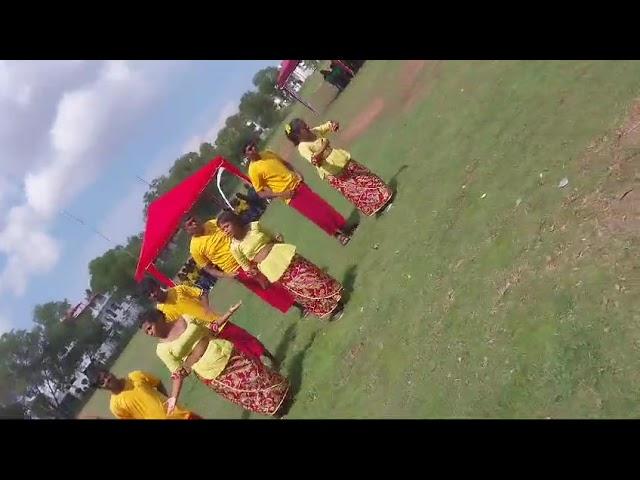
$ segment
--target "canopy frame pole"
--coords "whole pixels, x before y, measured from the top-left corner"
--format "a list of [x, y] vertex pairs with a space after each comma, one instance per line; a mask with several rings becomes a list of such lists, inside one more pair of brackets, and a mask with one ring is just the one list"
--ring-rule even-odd
[[282, 88], [297, 101], [313, 112], [314, 114], [319, 115], [319, 113], [309, 104], [304, 101], [301, 97], [296, 94], [293, 90], [289, 89], [288, 84], [287, 84]]

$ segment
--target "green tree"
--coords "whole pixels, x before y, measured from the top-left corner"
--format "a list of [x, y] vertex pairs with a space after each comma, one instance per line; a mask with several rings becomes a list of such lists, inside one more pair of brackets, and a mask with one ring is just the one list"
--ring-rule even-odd
[[248, 141], [255, 138], [256, 134], [253, 127], [246, 125], [250, 119], [241, 114], [237, 114], [228, 118], [226, 124], [219, 132], [216, 141], [217, 148], [220, 154], [228, 160], [239, 165], [242, 157], [242, 148]]
[[199, 150], [199, 154], [201, 161], [205, 164], [214, 158], [218, 155], [217, 150], [209, 143], [205, 142], [200, 145]]
[[[246, 124], [249, 119], [243, 113], [239, 111], [239, 112], [235, 114], [228, 117], [225, 122], [225, 127], [232, 129], [239, 132], [244, 128], [246, 128]], [[216, 143], [217, 145], [221, 145], [217, 140]]]
[[[196, 171], [203, 166], [205, 162], [203, 161], [198, 153], [190, 152], [184, 155], [183, 155], [176, 160], [169, 171], [169, 179], [175, 180], [176, 184]], [[171, 188], [176, 185], [172, 185]]]
[[273, 98], [282, 97], [279, 90], [276, 85], [276, 82], [278, 74], [278, 69], [275, 67], [267, 67], [257, 72], [253, 78], [253, 85], [257, 87], [258, 92], [262, 94]]
[[24, 379], [20, 377], [20, 366], [16, 364], [13, 360], [17, 351], [20, 349], [19, 337], [23, 331], [11, 331], [0, 336], [0, 357], [2, 360], [0, 363], [0, 417], [5, 418], [14, 418], [12, 413], [15, 413], [15, 404], [19, 403], [24, 411], [24, 407], [19, 399], [21, 393], [25, 391], [27, 385]]
[[273, 101], [273, 97], [257, 92], [246, 92], [241, 98], [240, 104], [239, 108], [244, 117], [256, 123], [264, 128], [270, 128], [282, 120], [281, 113], [275, 109], [275, 105]]
[[165, 188], [165, 184], [168, 180], [168, 176], [162, 175], [152, 180], [149, 189], [145, 193], [143, 197], [143, 213], [145, 220], [147, 217], [149, 205], [163, 193], [167, 192], [169, 188]]
[[23, 348], [18, 352], [19, 364], [22, 365], [21, 376], [27, 380], [26, 395], [37, 400], [32, 402], [40, 417], [48, 412], [49, 416], [67, 418], [72, 413], [62, 405], [63, 397], [70, 389], [76, 377], [76, 373], [85, 356], [93, 357], [106, 337], [106, 333], [102, 324], [93, 318], [87, 309], [74, 319], [66, 317], [71, 305], [66, 301], [37, 305], [34, 310], [34, 320], [35, 326], [26, 340], [22, 342], [22, 346], [29, 346], [28, 351]]
[[128, 238], [125, 246], [119, 245], [107, 251], [101, 256], [94, 259], [89, 263], [90, 282], [91, 290], [99, 292], [112, 292], [118, 300], [129, 294], [135, 294], [137, 291], [136, 283], [134, 277], [138, 257], [142, 243], [141, 235], [136, 235]]
[[[3, 384], [8, 381], [14, 399], [23, 398], [22, 405], [30, 409], [36, 398], [40, 409], [39, 416], [56, 417], [63, 416], [58, 400], [69, 382], [61, 373], [67, 365], [63, 355], [65, 344], [59, 331], [55, 332], [51, 330], [59, 330], [59, 326], [52, 323], [48, 316], [53, 309], [47, 308], [41, 310], [46, 313], [31, 331], [21, 330], [12, 332], [2, 336], [3, 368]], [[10, 405], [15, 402], [8, 402], [5, 406]]]

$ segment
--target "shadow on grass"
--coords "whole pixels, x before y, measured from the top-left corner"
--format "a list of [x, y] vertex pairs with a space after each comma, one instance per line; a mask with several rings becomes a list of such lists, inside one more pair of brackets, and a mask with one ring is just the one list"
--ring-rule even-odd
[[349, 232], [353, 233], [354, 228], [359, 225], [360, 221], [360, 214], [357, 208], [354, 208], [346, 220], [347, 230]]
[[348, 303], [354, 290], [354, 286], [357, 275], [357, 265], [350, 265], [347, 269], [343, 277], [342, 284], [344, 289], [342, 299], [344, 304]]
[[297, 324], [294, 323], [287, 328], [281, 341], [278, 345], [274, 353], [274, 356], [281, 365], [286, 356], [287, 351], [292, 342], [295, 341], [297, 334]]
[[292, 359], [288, 374], [287, 376], [290, 382], [290, 389], [287, 400], [280, 410], [279, 416], [284, 416], [288, 414], [292, 406], [295, 402], [297, 395], [300, 390], [302, 382], [303, 364], [305, 358], [309, 350], [312, 346], [318, 333], [318, 330], [311, 335], [311, 337], [307, 343]]
[[[391, 178], [388, 183], [388, 184], [391, 189], [393, 193], [391, 198], [387, 204], [388, 205], [392, 204], [395, 200], [397, 195], [398, 187], [398, 177], [404, 170], [408, 168], [408, 165], [404, 164], [399, 169]], [[385, 208], [376, 213], [376, 218], [378, 218], [386, 213], [387, 208]]]
[[408, 168], [408, 165], [404, 164], [399, 169], [391, 178], [388, 183], [393, 192], [393, 196], [395, 197], [397, 191], [398, 185], [398, 177], [404, 170]]
[[305, 357], [312, 346], [320, 329], [312, 334], [308, 342], [300, 351], [295, 354], [290, 363], [288, 378], [291, 385], [292, 397], [296, 396], [300, 389], [302, 381], [303, 365]]
[[337, 101], [345, 89], [341, 90], [334, 85], [327, 82], [327, 83], [331, 88], [335, 90], [335, 94], [327, 104], [326, 103], [325, 111], [336, 101]]

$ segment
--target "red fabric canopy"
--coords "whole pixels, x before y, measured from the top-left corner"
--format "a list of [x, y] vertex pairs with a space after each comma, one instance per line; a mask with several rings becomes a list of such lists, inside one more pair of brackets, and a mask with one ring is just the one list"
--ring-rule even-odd
[[284, 90], [296, 100], [315, 113], [318, 114], [318, 113], [311, 105], [306, 102], [295, 92], [291, 89], [288, 88], [287, 83], [291, 75], [301, 61], [299, 60], [283, 60], [280, 65], [280, 71], [276, 80], [276, 86], [279, 88]]
[[238, 168], [221, 157], [217, 157], [172, 189], [151, 203], [149, 207], [145, 231], [134, 279], [138, 282], [142, 281], [145, 271], [167, 286], [172, 286], [173, 282], [158, 270], [153, 263], [179, 227], [183, 216], [190, 211], [220, 167], [250, 183], [250, 180]]
[[283, 60], [280, 65], [280, 70], [276, 81], [276, 85], [281, 88], [285, 85], [290, 76], [296, 68], [300, 62], [300, 60]]
[[[284, 88], [289, 78], [296, 68], [300, 64], [301, 60], [283, 60], [280, 65], [280, 70], [276, 82], [277, 87]], [[353, 70], [342, 61], [340, 60], [332, 60], [332, 62], [336, 63], [342, 68], [348, 72], [351, 76], [355, 76]]]

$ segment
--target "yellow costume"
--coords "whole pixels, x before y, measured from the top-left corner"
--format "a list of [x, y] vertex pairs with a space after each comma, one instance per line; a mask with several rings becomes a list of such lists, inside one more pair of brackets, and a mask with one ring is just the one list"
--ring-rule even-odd
[[275, 243], [274, 235], [265, 228], [258, 222], [252, 222], [249, 226], [249, 230], [246, 236], [241, 240], [233, 240], [231, 246], [231, 252], [238, 263], [245, 270], [249, 270], [251, 266], [251, 262], [260, 251], [268, 244], [274, 243], [269, 253], [265, 259], [257, 265], [258, 270], [271, 282], [277, 282], [289, 266], [296, 252], [296, 248], [294, 245], [282, 243]]
[[235, 209], [235, 213], [239, 215], [248, 210], [249, 208], [249, 204], [244, 200], [239, 198], [238, 203], [238, 204]]
[[196, 270], [194, 270], [186, 275], [188, 280], [195, 286], [200, 277], [200, 273]]
[[163, 302], [156, 305], [157, 310], [163, 312], [167, 321], [174, 322], [184, 315], [193, 316], [193, 321], [201, 325], [206, 326], [218, 319], [219, 317], [206, 309], [200, 300], [204, 292], [202, 289], [181, 284], [167, 290], [167, 299]]
[[188, 419], [192, 414], [191, 412], [178, 406], [175, 409], [170, 415], [167, 415], [165, 402], [168, 398], [155, 388], [160, 384], [160, 380], [148, 373], [140, 371], [134, 371], [129, 374], [125, 380], [125, 387], [120, 393], [111, 395], [110, 404], [110, 409], [114, 416], [120, 419]]
[[329, 141], [326, 137], [328, 133], [332, 132], [332, 121], [311, 129], [311, 131], [317, 134], [318, 138], [312, 142], [301, 142], [298, 146], [298, 151], [302, 157], [311, 162], [314, 155], [321, 151], [327, 145], [328, 145], [324, 151], [322, 164], [315, 166], [322, 180], [327, 176], [338, 176], [349, 162], [351, 158], [350, 153], [344, 150], [332, 148], [329, 143]]
[[193, 236], [190, 243], [190, 253], [199, 268], [202, 268], [209, 263], [213, 264], [226, 273], [232, 273], [238, 270], [239, 267], [230, 251], [230, 246], [231, 240], [217, 225], [215, 220], [211, 220], [204, 223], [205, 234], [198, 236]]
[[[186, 317], [187, 327], [179, 337], [171, 341], [158, 343], [156, 350], [157, 355], [167, 367], [172, 374], [176, 374], [182, 367], [184, 362], [201, 339], [209, 334], [208, 330], [194, 322], [191, 318]], [[207, 348], [202, 357], [190, 368], [199, 376], [208, 380], [214, 379], [223, 371], [229, 360], [233, 347], [232, 343], [224, 339], [211, 338]]]
[[[267, 150], [260, 153], [261, 159], [249, 162], [248, 175], [254, 188], [258, 193], [266, 187], [275, 193], [280, 193], [293, 190], [300, 184], [300, 178], [285, 165], [280, 157], [274, 152]], [[287, 205], [291, 199], [284, 199]]]

